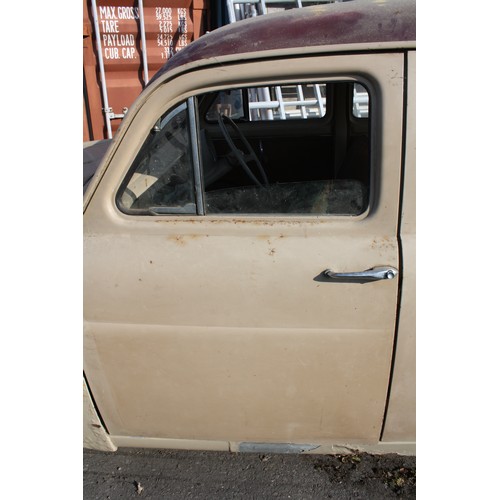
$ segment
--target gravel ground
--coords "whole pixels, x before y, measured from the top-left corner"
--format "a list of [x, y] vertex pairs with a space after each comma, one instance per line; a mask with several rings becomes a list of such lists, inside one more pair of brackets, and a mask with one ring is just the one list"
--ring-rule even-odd
[[416, 497], [416, 458], [393, 455], [380, 456], [367, 454], [349, 455], [314, 455], [234, 454], [226, 452], [209, 452], [154, 450], [120, 449], [113, 454], [84, 449], [83, 458], [83, 499], [116, 499], [120, 498], [163, 499], [285, 499], [315, 500], [333, 498], [340, 500], [347, 499], [388, 499], [392, 498], [411, 499]]

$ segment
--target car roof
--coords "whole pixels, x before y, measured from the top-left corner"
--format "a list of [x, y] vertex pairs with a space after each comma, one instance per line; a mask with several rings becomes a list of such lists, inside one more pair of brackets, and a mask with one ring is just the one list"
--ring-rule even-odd
[[236, 22], [217, 29], [204, 35], [181, 50], [158, 71], [151, 81], [156, 80], [166, 73], [185, 64], [227, 56], [251, 53], [257, 57], [267, 51], [285, 49], [291, 49], [295, 47], [306, 48], [363, 44], [367, 45], [380, 44], [391, 42], [411, 42], [416, 40], [416, 13], [415, 0], [352, 0], [336, 3], [290, 9], [283, 12], [273, 13]]

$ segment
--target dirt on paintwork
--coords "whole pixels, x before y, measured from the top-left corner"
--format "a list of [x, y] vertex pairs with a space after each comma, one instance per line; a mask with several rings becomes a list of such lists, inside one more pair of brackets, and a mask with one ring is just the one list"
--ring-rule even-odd
[[128, 498], [149, 499], [253, 499], [260, 500], [273, 499], [318, 500], [324, 499], [347, 500], [355, 499], [378, 500], [395, 498], [402, 499], [416, 499], [416, 457], [362, 454], [348, 455], [300, 455], [161, 450], [123, 449], [112, 453], [84, 450], [83, 459], [83, 498], [105, 500]]

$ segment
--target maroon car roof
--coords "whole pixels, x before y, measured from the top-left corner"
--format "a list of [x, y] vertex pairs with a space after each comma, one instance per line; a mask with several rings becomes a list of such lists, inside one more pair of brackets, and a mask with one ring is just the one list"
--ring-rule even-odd
[[153, 81], [166, 72], [182, 65], [202, 59], [251, 52], [303, 47], [381, 42], [416, 41], [416, 13], [415, 0], [352, 0], [338, 3], [298, 8], [240, 21], [223, 27], [206, 34], [180, 51], [155, 74]]

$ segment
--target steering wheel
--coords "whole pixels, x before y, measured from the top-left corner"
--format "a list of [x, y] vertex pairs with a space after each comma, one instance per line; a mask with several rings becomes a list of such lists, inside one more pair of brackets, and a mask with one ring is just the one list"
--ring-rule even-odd
[[[262, 165], [250, 144], [231, 118], [225, 115], [219, 113], [217, 116], [218, 124], [225, 139], [236, 159], [247, 175], [258, 187], [269, 186], [269, 181]], [[245, 147], [247, 152], [245, 153], [238, 149], [235, 145], [228, 131], [225, 121], [227, 121]], [[260, 181], [250, 168], [248, 164], [252, 160], [257, 166], [261, 179]]]

